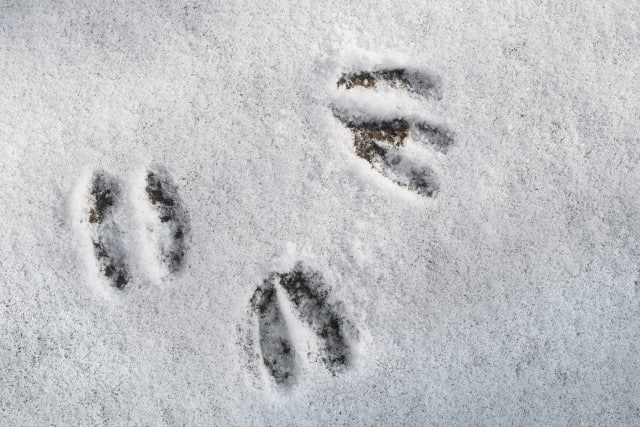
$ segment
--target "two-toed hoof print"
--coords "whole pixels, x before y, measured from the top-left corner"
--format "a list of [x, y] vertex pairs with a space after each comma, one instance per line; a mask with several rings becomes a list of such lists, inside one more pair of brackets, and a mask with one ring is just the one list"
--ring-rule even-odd
[[[133, 275], [131, 266], [135, 263], [126, 247], [130, 240], [126, 227], [127, 203], [125, 196], [126, 187], [120, 179], [103, 171], [96, 171], [91, 175], [87, 197], [83, 200], [84, 207], [80, 222], [86, 224], [85, 229], [90, 240], [98, 270], [111, 287], [122, 290], [131, 282]], [[152, 212], [144, 216], [146, 235], [152, 246], [156, 247], [155, 265], [150, 268], [175, 272], [179, 270], [185, 255], [185, 235], [188, 227], [186, 215], [178, 198], [176, 188], [169, 175], [163, 168], [156, 167], [147, 169], [144, 182], [132, 182], [133, 186], [144, 187], [146, 196], [145, 206], [134, 206], [132, 210]]]
[[255, 291], [250, 301], [250, 308], [252, 315], [257, 317], [258, 346], [255, 350], [255, 354], [275, 383], [282, 385], [288, 385], [295, 382], [300, 360], [303, 356], [314, 357], [304, 342], [300, 342], [299, 334], [291, 334], [296, 327], [290, 324], [292, 319], [296, 319], [308, 329], [318, 353], [316, 359], [334, 375], [340, 372], [352, 362], [352, 353], [349, 340], [356, 335], [355, 329], [343, 313], [340, 304], [333, 302], [322, 276], [299, 263], [288, 273], [272, 273]]
[[[369, 163], [373, 169], [399, 186], [424, 196], [431, 197], [436, 195], [440, 187], [436, 174], [430, 165], [422, 163], [415, 154], [415, 150], [408, 150], [408, 146], [415, 143], [434, 159], [436, 153], [445, 153], [454, 143], [453, 133], [443, 126], [408, 113], [403, 114], [396, 111], [386, 114], [380, 114], [379, 109], [368, 111], [366, 107], [360, 111], [354, 111], [349, 107], [334, 104], [333, 113], [352, 134], [355, 154]], [[424, 101], [439, 101], [442, 97], [442, 85], [438, 78], [426, 72], [401, 68], [382, 69], [344, 73], [337, 82], [337, 87], [346, 90], [362, 88], [368, 91], [384, 87], [413, 96], [417, 96]]]

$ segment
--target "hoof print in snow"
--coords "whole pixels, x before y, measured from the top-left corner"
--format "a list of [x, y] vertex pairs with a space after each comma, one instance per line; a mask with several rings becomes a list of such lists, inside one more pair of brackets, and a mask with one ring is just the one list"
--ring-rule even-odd
[[453, 138], [447, 130], [441, 127], [420, 122], [415, 123], [403, 118], [377, 121], [348, 119], [336, 110], [335, 114], [352, 133], [354, 146], [356, 155], [366, 160], [378, 172], [398, 185], [430, 198], [435, 195], [439, 187], [435, 174], [428, 166], [420, 164], [414, 160], [402, 150], [409, 139], [422, 143], [437, 151], [444, 152], [453, 144]]
[[445, 153], [455, 142], [453, 133], [444, 127], [424, 122], [418, 122], [413, 124], [412, 135], [413, 139], [425, 145], [427, 145], [440, 152]]
[[[399, 186], [410, 190], [418, 194], [429, 197], [435, 196], [439, 188], [439, 184], [434, 172], [429, 166], [420, 163], [405, 147], [412, 142], [430, 151], [445, 153], [455, 142], [452, 133], [444, 127], [411, 117], [398, 116], [381, 119], [334, 108], [334, 115], [352, 132], [355, 154], [369, 163], [373, 169]], [[388, 69], [390, 70], [365, 71], [343, 74], [336, 86], [348, 89], [356, 87], [371, 89], [383, 85], [399, 90], [416, 93], [427, 99], [439, 100], [442, 96], [441, 87], [438, 79], [426, 73], [401, 69]]]
[[[150, 263], [153, 272], [159, 272], [163, 277], [180, 269], [185, 257], [185, 238], [188, 234], [188, 217], [179, 199], [176, 188], [166, 170], [160, 166], [146, 170], [143, 178], [133, 183], [139, 194], [132, 202], [133, 206], [122, 206], [131, 190], [124, 191], [120, 179], [101, 171], [94, 172], [88, 184], [83, 185], [79, 222], [82, 224], [83, 236], [88, 235], [98, 269], [113, 288], [124, 289], [135, 278], [139, 269], [133, 249], [146, 251], [150, 247], [154, 262]], [[136, 242], [129, 246], [129, 236], [138, 234], [125, 214], [135, 211], [142, 212], [143, 229], [149, 239], [143, 246]], [[151, 259], [145, 255], [144, 261]]]
[[402, 68], [396, 68], [392, 69], [385, 69], [373, 71], [362, 71], [343, 74], [337, 82], [337, 86], [349, 89], [356, 87], [371, 88], [384, 86], [416, 93], [426, 98], [441, 99], [442, 95], [441, 84], [437, 77], [418, 70], [410, 70]]
[[291, 384], [295, 379], [297, 353], [294, 349], [303, 343], [295, 343], [290, 336], [285, 314], [278, 298], [286, 298], [292, 311], [289, 315], [294, 317], [311, 330], [319, 352], [319, 358], [327, 369], [334, 375], [342, 368], [348, 365], [351, 359], [351, 353], [347, 335], [353, 333], [353, 327], [341, 313], [338, 305], [330, 302], [329, 293], [320, 274], [307, 269], [301, 264], [297, 264], [292, 271], [282, 274], [273, 274], [256, 290], [251, 299], [252, 313], [258, 317], [258, 330], [260, 350], [259, 355], [267, 371], [277, 384]]
[[259, 342], [262, 360], [268, 372], [278, 384], [286, 384], [291, 382], [294, 378], [295, 367], [294, 354], [287, 328], [278, 301], [273, 281], [268, 279], [264, 282], [262, 286], [257, 288], [251, 300], [251, 307], [258, 316]]
[[95, 173], [92, 179], [88, 212], [88, 219], [92, 243], [99, 270], [108, 280], [111, 285], [118, 289], [122, 289], [126, 286], [130, 279], [114, 218], [114, 209], [120, 197], [120, 187], [116, 179], [103, 173]]
[[147, 170], [145, 189], [148, 199], [157, 215], [157, 220], [150, 227], [157, 241], [158, 249], [162, 264], [166, 267], [169, 272], [175, 272], [179, 270], [183, 262], [185, 254], [185, 237], [188, 230], [187, 216], [178, 197], [177, 189], [167, 171], [160, 166]]
[[319, 341], [321, 352], [320, 357], [328, 369], [333, 373], [350, 362], [350, 349], [345, 336], [345, 329], [349, 323], [339, 314], [337, 309], [329, 301], [329, 294], [319, 273], [304, 269], [299, 263], [291, 272], [279, 275], [279, 282], [296, 311], [299, 318], [312, 329]]

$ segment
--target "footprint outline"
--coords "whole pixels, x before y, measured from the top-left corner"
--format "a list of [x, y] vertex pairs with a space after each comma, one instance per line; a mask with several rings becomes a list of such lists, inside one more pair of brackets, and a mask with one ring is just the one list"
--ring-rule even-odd
[[[372, 169], [398, 186], [427, 197], [434, 197], [440, 189], [440, 182], [430, 163], [418, 164], [404, 149], [408, 143], [413, 142], [428, 152], [446, 154], [450, 147], [455, 144], [455, 136], [447, 126], [407, 114], [394, 113], [385, 117], [376, 117], [372, 114], [358, 113], [332, 105], [333, 114], [345, 127], [351, 131], [355, 154], [369, 163]], [[416, 69], [395, 67], [343, 72], [336, 84], [338, 89], [342, 88], [346, 91], [354, 89], [371, 90], [384, 85], [394, 90], [418, 96], [427, 101], [441, 101], [443, 94], [441, 79], [434, 74]]]
[[[330, 298], [331, 290], [327, 285], [321, 273], [310, 268], [301, 262], [297, 262], [292, 269], [284, 273], [271, 273], [256, 289], [250, 299], [249, 316], [254, 319], [253, 328], [257, 335], [257, 344], [249, 339], [246, 350], [251, 354], [255, 354], [256, 358], [264, 367], [269, 377], [279, 386], [287, 387], [296, 382], [300, 363], [305, 356], [308, 361], [320, 363], [334, 376], [353, 364], [354, 355], [353, 346], [358, 334], [357, 330], [346, 314], [340, 303]], [[288, 301], [291, 312], [311, 333], [318, 349], [317, 357], [295, 350], [304, 347], [303, 343], [296, 343], [288, 332], [288, 327], [282, 305], [278, 301], [277, 295], [278, 289]], [[278, 318], [278, 333], [272, 333], [274, 318]], [[269, 318], [265, 319], [264, 312], [269, 313]]]
[[[124, 180], [101, 169], [91, 171], [88, 182], [81, 180], [81, 186], [87, 189], [82, 194], [80, 202], [80, 215], [77, 219], [82, 227], [84, 236], [89, 240], [92, 251], [92, 257], [100, 276], [106, 280], [110, 288], [124, 291], [133, 280], [137, 271], [132, 253], [127, 252], [126, 238], [126, 227], [118, 216], [127, 205], [127, 201], [125, 196], [127, 187]], [[171, 246], [166, 252], [161, 248], [161, 256], [158, 261], [159, 267], [165, 265], [170, 275], [177, 273], [182, 267], [187, 248], [186, 239], [190, 232], [187, 212], [178, 194], [178, 189], [164, 166], [154, 165], [146, 169], [147, 173], [144, 183], [144, 190], [147, 197], [143, 203], [147, 203], [162, 225], [173, 228]], [[140, 212], [142, 207], [137, 200], [128, 200], [129, 204], [133, 204], [134, 211]], [[161, 246], [163, 242], [158, 238], [155, 244]], [[135, 187], [138, 181], [129, 184]]]

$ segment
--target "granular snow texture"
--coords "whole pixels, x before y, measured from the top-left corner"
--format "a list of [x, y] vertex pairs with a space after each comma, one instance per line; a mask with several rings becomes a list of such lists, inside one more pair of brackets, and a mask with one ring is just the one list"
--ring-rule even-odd
[[94, 2], [0, 1], [0, 335], [0, 425], [632, 425], [640, 423], [640, 103], [640, 4], [627, 1], [410, 1]]

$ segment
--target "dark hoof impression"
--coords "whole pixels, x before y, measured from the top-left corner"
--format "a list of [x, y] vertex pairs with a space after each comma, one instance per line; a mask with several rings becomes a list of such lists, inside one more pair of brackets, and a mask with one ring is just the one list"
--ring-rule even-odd
[[[347, 112], [334, 108], [334, 115], [351, 131], [356, 155], [366, 160], [378, 172], [398, 185], [424, 196], [431, 197], [437, 193], [439, 185], [434, 173], [428, 166], [419, 164], [410, 157], [403, 148], [408, 140], [412, 140], [432, 150], [444, 153], [454, 144], [454, 138], [450, 131], [440, 126], [404, 117], [380, 120], [372, 117], [354, 117]], [[389, 69], [374, 71], [363, 71], [345, 74], [337, 81], [337, 86], [349, 89], [356, 87], [373, 88], [381, 84], [396, 89], [416, 93], [426, 98], [439, 100], [442, 95], [439, 82], [436, 78], [425, 73], [400, 69]]]
[[251, 305], [259, 317], [259, 343], [263, 362], [269, 373], [277, 383], [285, 384], [293, 380], [295, 371], [294, 349], [292, 348], [291, 339], [278, 302], [274, 286], [269, 281], [265, 281], [262, 287], [257, 288], [251, 300]]
[[112, 286], [118, 289], [123, 289], [129, 281], [130, 277], [124, 257], [119, 237], [116, 231], [113, 215], [114, 208], [120, 196], [120, 188], [118, 183], [114, 178], [102, 173], [95, 173], [92, 179], [88, 215], [92, 244], [99, 269], [104, 275]]
[[368, 161], [375, 170], [398, 185], [428, 197], [435, 196], [439, 186], [434, 173], [428, 166], [416, 164], [409, 156], [405, 155], [402, 149], [409, 138], [429, 144], [435, 150], [445, 152], [453, 142], [451, 135], [444, 129], [437, 126], [421, 123], [412, 123], [403, 118], [383, 121], [371, 121], [348, 119], [343, 119], [341, 113], [337, 112], [335, 114], [352, 133], [355, 152], [358, 156]]
[[147, 170], [145, 190], [149, 200], [158, 216], [160, 224], [157, 231], [160, 235], [158, 239], [158, 247], [162, 263], [169, 272], [177, 272], [182, 265], [185, 254], [185, 237], [188, 230], [187, 215], [180, 202], [176, 188], [170, 176], [163, 167]]
[[337, 86], [349, 89], [356, 87], [373, 88], [381, 85], [385, 85], [395, 89], [403, 90], [416, 93], [426, 98], [441, 99], [442, 95], [441, 88], [441, 84], [438, 78], [425, 72], [414, 70], [409, 70], [402, 68], [395, 68], [370, 71], [362, 71], [343, 74], [337, 82]]
[[320, 274], [309, 270], [299, 263], [290, 272], [282, 274], [273, 274], [257, 288], [251, 300], [252, 311], [258, 316], [259, 340], [262, 362], [277, 384], [288, 384], [294, 381], [296, 368], [296, 355], [277, 295], [278, 290], [289, 300], [294, 311], [294, 315], [312, 330], [320, 348], [320, 359], [328, 370], [335, 374], [348, 365], [351, 359], [350, 347], [346, 337], [347, 331], [352, 329], [351, 324], [341, 315], [338, 307], [330, 303], [328, 291]]

